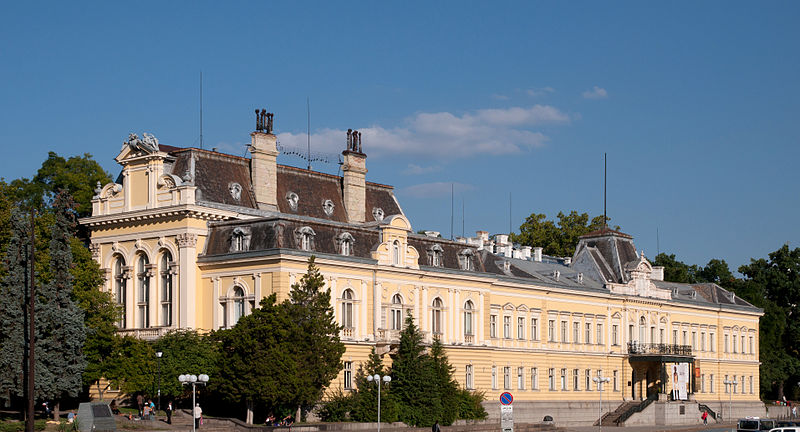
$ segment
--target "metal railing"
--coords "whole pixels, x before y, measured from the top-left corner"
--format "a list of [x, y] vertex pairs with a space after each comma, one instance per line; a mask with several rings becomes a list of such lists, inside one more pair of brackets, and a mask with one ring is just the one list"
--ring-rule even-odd
[[628, 354], [639, 355], [667, 355], [692, 356], [692, 348], [690, 345], [650, 344], [639, 343], [634, 341], [628, 343]]
[[171, 328], [169, 327], [152, 327], [148, 328], [126, 329], [116, 329], [118, 335], [124, 336], [129, 335], [135, 337], [139, 339], [148, 340], [153, 340], [157, 339], [167, 333]]
[[701, 412], [705, 411], [708, 412], [709, 416], [715, 420], [717, 420], [717, 414], [708, 406], [704, 404], [698, 404], [698, 407], [700, 411]]
[[621, 414], [615, 421], [616, 425], [618, 426], [623, 423], [634, 414], [642, 411], [645, 409], [657, 399], [657, 395], [652, 395], [637, 405], [634, 406], [629, 409]]

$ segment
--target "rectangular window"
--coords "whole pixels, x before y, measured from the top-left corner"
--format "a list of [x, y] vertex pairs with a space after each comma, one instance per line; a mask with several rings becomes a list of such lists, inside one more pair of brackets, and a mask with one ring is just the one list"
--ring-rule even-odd
[[586, 323], [585, 326], [585, 334], [584, 343], [586, 344], [590, 344], [591, 342], [591, 323]]
[[710, 374], [709, 385], [710, 393], [715, 393], [714, 376], [714, 374]]
[[650, 338], [649, 342], [654, 344], [656, 343], [655, 327], [651, 325], [650, 330]]
[[539, 389], [538, 380], [538, 368], [534, 367], [532, 367], [530, 371], [531, 371], [531, 387], [534, 391]]
[[614, 370], [613, 373], [613, 390], [615, 391], [619, 391], [619, 372], [618, 370]]
[[751, 336], [749, 338], [749, 351], [751, 355], [754, 354], [754, 338], [755, 337]]
[[591, 391], [591, 371], [590, 369], [586, 369], [585, 372], [585, 387], [586, 391]]
[[617, 346], [619, 345], [618, 332], [618, 325], [613, 323], [612, 328], [612, 345]]
[[706, 334], [705, 332], [701, 332], [700, 339], [700, 349], [701, 351], [705, 351], [706, 349]]
[[492, 338], [496, 338], [497, 336], [497, 315], [490, 315], [490, 337]]
[[695, 350], [697, 349], [697, 332], [693, 331], [692, 334], [692, 349]]
[[737, 340], [736, 336], [733, 336], [732, 339], [732, 351], [733, 353], [737, 353]]
[[749, 375], [749, 393], [752, 394], [754, 393], [753, 386], [753, 384], [754, 380], [752, 374], [750, 377]]
[[595, 343], [601, 345], [603, 344], [604, 340], [603, 329], [603, 325], [598, 323], [597, 325], [596, 323], [596, 336]]
[[634, 335], [634, 326], [633, 324], [629, 324], [628, 340], [629, 342], [633, 341]]
[[715, 352], [716, 351], [715, 342], [715, 335], [714, 333], [710, 333], [709, 336], [710, 346], [710, 350], [711, 352]]
[[349, 362], [344, 362], [344, 384], [343, 382], [344, 389], [348, 390], [352, 389], [352, 362], [348, 361]]
[[741, 346], [741, 351], [744, 355], [746, 353], [745, 336], [741, 336], [741, 341], [740, 348]]
[[579, 369], [573, 369], [573, 388], [574, 392], [579, 390], [579, 386], [580, 374]]
[[530, 329], [531, 340], [538, 340], [538, 319], [536, 318], [532, 318], [531, 321], [531, 331]]
[[568, 334], [567, 325], [567, 321], [562, 321], [561, 324], [561, 337], [560, 342], [564, 343], [568, 342], [568, 338], [567, 340]]
[[576, 344], [580, 342], [580, 323], [578, 322], [574, 322], [573, 325], [573, 338], [572, 342]]
[[517, 385], [519, 390], [523, 390], [525, 389], [524, 376], [524, 368], [522, 367], [518, 367], [517, 370]]
[[742, 379], [740, 380], [741, 386], [741, 393], [744, 394], [745, 392], [745, 377], [743, 374], [740, 378]]
[[555, 333], [554, 332], [554, 320], [548, 320], [548, 341], [553, 342], [554, 342]]
[[555, 383], [554, 368], [549, 368], [548, 372], [549, 388], [550, 392], [555, 390]]
[[660, 328], [659, 331], [659, 342], [660, 344], [664, 344], [665, 342], [665, 330], [662, 328]]
[[682, 345], [686, 346], [687, 345], [688, 345], [687, 331], [683, 330], [685, 331], [682, 331]]
[[504, 316], [503, 319], [503, 323], [504, 327], [503, 328], [504, 334], [504, 338], [508, 339], [511, 338], [511, 332], [510, 328], [511, 318], [510, 316]]
[[496, 366], [492, 366], [491, 373], [491, 383], [492, 389], [497, 389], [497, 368]]
[[466, 365], [466, 370], [465, 385], [467, 389], [473, 389], [474, 387], [473, 372], [473, 365]]
[[729, 351], [729, 336], [730, 335], [726, 334], [724, 336], [724, 353], [728, 353]]
[[511, 368], [507, 366], [505, 367], [504, 368], [504, 389], [508, 390], [511, 389], [510, 372]]
[[523, 317], [519, 317], [517, 321], [517, 338], [520, 339], [525, 339], [525, 335], [524, 331], [525, 327], [525, 318]]
[[562, 367], [561, 372], [560, 378], [561, 390], [566, 392], [567, 388], [567, 378], [566, 373], [567, 375], [567, 369]]

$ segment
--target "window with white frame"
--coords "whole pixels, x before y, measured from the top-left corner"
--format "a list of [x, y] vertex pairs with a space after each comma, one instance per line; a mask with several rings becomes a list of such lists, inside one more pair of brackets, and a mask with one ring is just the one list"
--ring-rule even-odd
[[612, 345], [617, 346], [619, 345], [618, 332], [618, 325], [614, 324], [612, 324]]
[[573, 322], [573, 335], [572, 342], [576, 344], [581, 342], [580, 341], [580, 323], [578, 322]]
[[705, 332], [701, 332], [700, 337], [700, 350], [702, 351], [706, 351], [706, 334]]
[[314, 238], [316, 234], [312, 228], [308, 226], [305, 226], [300, 228], [295, 232], [296, 240], [298, 246], [300, 250], [307, 251], [314, 251]]
[[568, 338], [567, 321], [561, 321], [561, 337], [560, 342], [564, 343], [568, 342]]
[[618, 370], [614, 370], [613, 373], [613, 391], [619, 391], [619, 372]]
[[710, 374], [709, 381], [709, 385], [710, 393], [715, 393], [714, 378], [714, 374]]
[[549, 390], [551, 391], [555, 391], [555, 370], [554, 368], [550, 368], [549, 367], [548, 372]]
[[464, 305], [464, 334], [468, 336], [473, 335], [473, 304], [471, 300], [467, 300]]
[[490, 337], [493, 338], [497, 338], [497, 315], [492, 314], [491, 316], [490, 314]]
[[137, 308], [138, 306], [138, 321], [137, 323], [139, 328], [150, 328], [149, 313], [150, 287], [150, 272], [148, 268], [149, 261], [147, 257], [143, 252], [137, 255], [137, 263], [136, 267], [138, 295]]
[[729, 352], [729, 336], [730, 335], [726, 334], [724, 336], [724, 352], [727, 353]]
[[232, 311], [231, 321], [230, 326], [235, 326], [239, 319], [245, 315], [245, 294], [243, 288], [239, 286], [235, 286], [232, 292], [232, 297], [230, 301], [233, 304]]
[[504, 336], [502, 336], [506, 339], [510, 339], [511, 337], [511, 317], [507, 315], [506, 314], [503, 318], [503, 332]]
[[531, 318], [531, 328], [530, 330], [531, 340], [538, 340], [538, 319], [536, 318]]
[[548, 320], [548, 341], [553, 342], [555, 341], [555, 331], [554, 327], [555, 325], [555, 321], [553, 320]]
[[697, 349], [697, 333], [698, 332], [694, 331], [692, 333], [692, 349], [695, 350]]
[[524, 367], [518, 367], [517, 370], [517, 387], [520, 391], [525, 389], [524, 376]]
[[428, 249], [428, 265], [435, 267], [441, 267], [443, 264], [443, 250], [441, 246], [437, 244]]
[[504, 378], [503, 376], [504, 382], [504, 389], [508, 390], [511, 389], [511, 384], [510, 377], [511, 367], [507, 366], [503, 368]]
[[395, 240], [392, 244], [392, 264], [397, 266], [401, 264], [401, 256], [400, 245], [399, 241]]
[[464, 249], [458, 254], [459, 259], [459, 263], [461, 270], [469, 271], [473, 270], [473, 251], [470, 249]]
[[710, 350], [711, 352], [715, 352], [716, 349], [715, 344], [715, 333], [710, 333], [709, 336], [709, 340]]
[[352, 371], [352, 363], [353, 362], [349, 361], [344, 362], [343, 378], [343, 385], [345, 390], [350, 390], [353, 388]]
[[167, 327], [172, 326], [173, 308], [173, 288], [174, 270], [172, 267], [172, 256], [170, 252], [166, 250], [161, 255], [159, 274], [161, 278], [161, 325]]
[[591, 391], [591, 370], [589, 369], [585, 369], [585, 375], [584, 373], [585, 379], [585, 384], [584, 389], [585, 387], [586, 391]]
[[125, 259], [121, 256], [116, 256], [114, 263], [114, 274], [113, 272], [115, 287], [115, 297], [117, 305], [120, 311], [120, 314], [118, 322], [118, 327], [125, 328], [126, 326], [127, 280], [127, 275], [125, 269]]
[[572, 371], [573, 385], [573, 389], [574, 391], [578, 391], [579, 389], [580, 373], [579, 369], [573, 369]]
[[465, 374], [465, 385], [466, 389], [473, 389], [474, 387], [473, 366], [474, 365], [468, 364], [465, 369], [466, 369]]
[[560, 386], [562, 391], [566, 391], [567, 389], [567, 369], [565, 368], [561, 368], [560, 375]]
[[521, 339], [525, 339], [525, 318], [523, 317], [518, 317], [517, 320], [517, 338], [523, 340]]
[[435, 334], [443, 334], [442, 320], [442, 316], [443, 304], [441, 299], [437, 297], [433, 302], [431, 310], [432, 318], [431, 325], [432, 323], [432, 332]]
[[355, 241], [353, 236], [349, 233], [345, 232], [338, 236], [337, 240], [339, 247], [339, 254], [343, 256], [352, 256], [353, 246]]
[[249, 228], [237, 227], [233, 229], [230, 240], [230, 252], [243, 252], [248, 250], [249, 248], [250, 233]]
[[403, 302], [401, 294], [395, 294], [391, 300], [390, 317], [391, 317], [390, 321], [391, 329], [394, 330], [401, 330], [403, 325]]
[[536, 367], [531, 367], [530, 371], [531, 377], [531, 387], [534, 391], [539, 389], [538, 382], [538, 368]]
[[603, 334], [603, 324], [597, 322], [596, 327], [596, 336], [595, 343], [598, 344], [603, 344], [604, 339]]
[[749, 338], [749, 350], [750, 354], [754, 354], [754, 338], [755, 337], [751, 336]]
[[341, 318], [341, 325], [346, 329], [352, 329], [354, 326], [353, 314], [354, 302], [354, 292], [350, 289], [346, 289], [342, 295], [342, 300], [341, 307], [342, 311]]
[[591, 344], [591, 323], [587, 322], [585, 325], [584, 343], [587, 344]]

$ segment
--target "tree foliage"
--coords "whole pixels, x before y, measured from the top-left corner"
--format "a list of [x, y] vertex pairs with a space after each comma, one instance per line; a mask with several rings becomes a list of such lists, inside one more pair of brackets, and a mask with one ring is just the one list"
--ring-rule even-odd
[[690, 265], [683, 262], [677, 259], [675, 254], [660, 253], [654, 259], [652, 263], [655, 266], [664, 266], [664, 281], [684, 283], [715, 283], [725, 288], [732, 289], [736, 283], [736, 279], [725, 260], [715, 259], [711, 259], [706, 266]]
[[[387, 375], [387, 371], [380, 356], [373, 347], [366, 363], [360, 365], [355, 377], [355, 389], [352, 393], [352, 409], [350, 416], [351, 420], [362, 422], [377, 422], [377, 399], [378, 385], [374, 380], [370, 381], [367, 377], [377, 374], [381, 376]], [[392, 390], [392, 383], [381, 383], [381, 422], [394, 422], [398, 420], [399, 406]]]
[[[556, 256], [572, 256], [580, 236], [603, 228], [603, 215], [590, 218], [587, 213], [579, 213], [573, 210], [568, 215], [560, 211], [557, 216], [558, 221], [548, 220], [545, 214], [532, 213], [519, 228], [519, 234], [512, 233], [511, 240], [517, 243], [534, 247], [542, 247], [545, 254]], [[613, 229], [619, 230], [618, 226]]]

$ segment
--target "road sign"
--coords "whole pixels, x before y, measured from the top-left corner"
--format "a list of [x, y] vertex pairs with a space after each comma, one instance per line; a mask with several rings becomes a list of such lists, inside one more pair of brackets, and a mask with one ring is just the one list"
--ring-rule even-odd
[[512, 404], [513, 400], [513, 396], [509, 392], [505, 392], [500, 395], [500, 400], [501, 404], [505, 405], [509, 405]]
[[513, 406], [509, 404], [510, 405], [501, 405], [501, 428], [502, 432], [513, 432]]

